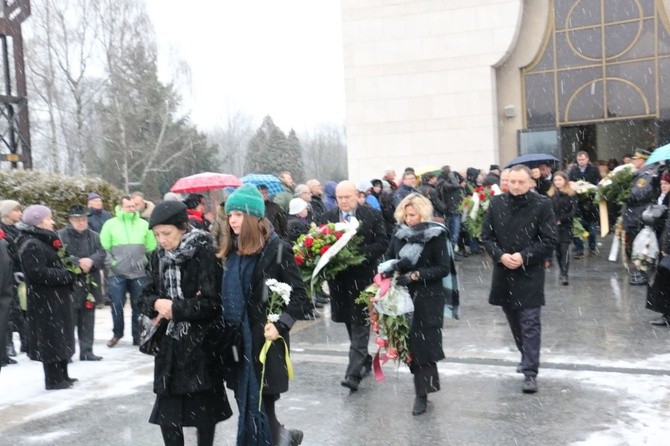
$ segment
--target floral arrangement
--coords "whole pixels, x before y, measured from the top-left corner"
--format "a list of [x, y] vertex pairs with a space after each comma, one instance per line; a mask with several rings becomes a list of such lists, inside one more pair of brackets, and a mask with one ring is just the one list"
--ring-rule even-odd
[[412, 364], [412, 357], [409, 347], [409, 333], [411, 325], [411, 314], [413, 307], [406, 287], [394, 285], [390, 286], [385, 294], [382, 294], [382, 286], [378, 284], [372, 284], [359, 294], [356, 303], [368, 305], [369, 317], [372, 328], [376, 335], [375, 343], [378, 345], [379, 349], [374, 358], [375, 374], [379, 381], [384, 380], [380, 365], [391, 359], [398, 363]]
[[645, 226], [636, 237], [633, 241], [631, 259], [636, 268], [642, 271], [646, 271], [654, 266], [659, 255], [659, 248], [655, 233], [651, 227]]
[[598, 204], [602, 201], [604, 201], [618, 209], [627, 201], [630, 196], [631, 190], [631, 186], [636, 170], [632, 164], [625, 164], [616, 168], [608, 174], [606, 178], [602, 179], [598, 185], [594, 198], [595, 203]]
[[484, 216], [489, 206], [491, 197], [503, 193], [498, 186], [494, 184], [490, 187], [480, 186], [474, 189], [471, 195], [464, 197], [461, 205], [461, 209], [465, 218], [465, 226], [471, 237], [479, 237], [481, 234]]
[[[269, 291], [268, 295], [267, 322], [272, 323], [277, 322], [283, 310], [290, 302], [290, 295], [292, 291], [292, 287], [285, 283], [279, 282], [275, 279], [269, 279], [265, 282]], [[259, 355], [259, 360], [262, 365], [261, 381], [259, 399], [259, 411], [261, 410], [265, 369], [267, 353], [275, 340], [266, 339]], [[286, 366], [289, 380], [294, 379], [294, 374], [287, 344], [281, 335], [276, 340], [281, 340], [284, 344], [284, 353]]]
[[577, 237], [584, 241], [588, 239], [589, 235], [589, 233], [583, 226], [579, 218], [574, 218], [573, 217], [572, 222], [571, 230], [574, 237]]
[[91, 291], [91, 287], [97, 287], [98, 285], [93, 279], [93, 275], [84, 272], [77, 261], [76, 257], [70, 255], [67, 251], [67, 246], [62, 244], [61, 239], [55, 239], [52, 243], [53, 247], [57, 249], [57, 254], [66, 270], [73, 274], [75, 277], [75, 281], [81, 283], [81, 286], [86, 287], [87, 291], [86, 299], [83, 306], [87, 309], [94, 309], [95, 305], [95, 298]]
[[317, 226], [312, 222], [309, 232], [298, 237], [293, 247], [294, 258], [301, 271], [304, 283], [312, 285], [307, 287], [311, 295], [314, 289], [320, 290], [323, 282], [332, 279], [339, 273], [352, 266], [362, 264], [366, 258], [360, 254], [359, 247], [360, 239], [355, 237], [358, 221], [353, 217], [350, 222], [333, 223]]

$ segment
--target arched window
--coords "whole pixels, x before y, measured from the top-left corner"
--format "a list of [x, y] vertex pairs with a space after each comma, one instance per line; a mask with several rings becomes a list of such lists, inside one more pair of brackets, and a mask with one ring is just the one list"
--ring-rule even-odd
[[553, 0], [553, 15], [541, 49], [533, 62], [522, 70], [522, 76], [525, 111], [525, 127], [530, 129], [637, 118], [670, 119], [670, 38], [668, 18], [660, 0]]

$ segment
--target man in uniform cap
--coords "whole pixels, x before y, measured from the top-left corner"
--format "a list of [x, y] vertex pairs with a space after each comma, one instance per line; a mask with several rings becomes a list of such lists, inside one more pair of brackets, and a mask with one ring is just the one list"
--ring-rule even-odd
[[99, 271], [103, 268], [106, 254], [101, 244], [99, 234], [88, 227], [88, 211], [83, 205], [74, 205], [69, 209], [68, 216], [69, 225], [58, 232], [60, 238], [66, 247], [69, 254], [74, 257], [79, 266], [86, 275], [84, 280], [75, 282], [71, 294], [74, 311], [74, 322], [77, 328], [77, 336], [79, 344], [80, 360], [85, 361], [100, 361], [102, 357], [95, 355], [93, 351], [95, 312], [96, 301], [100, 302], [102, 298], [99, 283]]
[[[642, 213], [648, 205], [654, 203], [659, 194], [659, 188], [658, 179], [655, 166], [651, 165], [644, 166], [650, 155], [650, 151], [638, 149], [632, 158], [632, 162], [637, 171], [632, 181], [630, 198], [626, 201], [623, 216], [623, 225], [626, 232], [626, 255], [630, 259], [633, 241], [642, 228], [643, 224], [641, 219]], [[645, 272], [638, 269], [631, 262], [629, 268], [629, 281], [631, 285], [647, 285], [647, 277]]]

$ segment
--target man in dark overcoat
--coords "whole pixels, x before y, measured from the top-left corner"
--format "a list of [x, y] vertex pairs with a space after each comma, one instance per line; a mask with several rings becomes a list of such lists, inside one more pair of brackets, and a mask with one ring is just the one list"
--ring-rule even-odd
[[9, 253], [9, 245], [5, 237], [4, 231], [0, 228], [0, 347], [4, 349], [6, 342], [6, 338], [8, 330], [9, 315], [14, 294], [14, 286], [13, 263]]
[[99, 234], [88, 227], [87, 209], [80, 205], [74, 205], [69, 209], [68, 216], [69, 225], [58, 232], [59, 237], [67, 248], [67, 250], [85, 274], [82, 279], [75, 282], [71, 295], [73, 303], [74, 315], [73, 320], [77, 328], [77, 334], [80, 350], [80, 361], [98, 361], [103, 358], [93, 353], [95, 313], [95, 304], [102, 301], [102, 294], [99, 282], [100, 272], [104, 265], [106, 253], [101, 244]]
[[523, 386], [524, 393], [535, 393], [537, 389], [536, 377], [538, 373], [541, 338], [540, 309], [545, 304], [544, 291], [545, 272], [543, 264], [546, 257], [550, 255], [557, 239], [556, 221], [550, 200], [543, 196], [530, 192], [531, 182], [531, 172], [526, 166], [518, 165], [511, 168], [508, 186], [509, 192], [492, 198], [483, 222], [482, 239], [486, 250], [493, 260], [492, 284], [489, 299], [489, 304], [501, 306], [506, 316], [517, 347], [521, 353], [520, 371], [525, 375]]
[[[578, 196], [578, 205], [579, 217], [583, 226], [589, 233], [588, 239], [589, 253], [594, 256], [597, 252], [596, 235], [596, 228], [599, 218], [599, 212], [589, 195], [584, 198]], [[576, 165], [571, 168], [568, 172], [569, 180], [574, 182], [579, 181], [586, 181], [596, 186], [601, 179], [598, 167], [591, 163], [588, 153], [584, 151], [578, 151], [576, 157]], [[584, 257], [584, 244], [581, 238], [577, 237], [573, 237], [576, 252], [574, 257], [578, 259]]]
[[325, 214], [321, 223], [348, 221], [354, 216], [360, 223], [356, 236], [362, 238], [359, 247], [361, 253], [367, 260], [362, 264], [353, 266], [338, 274], [335, 279], [328, 282], [331, 298], [331, 316], [333, 321], [345, 323], [350, 340], [349, 361], [342, 385], [353, 391], [357, 390], [362, 377], [370, 371], [372, 359], [368, 352], [370, 329], [366, 305], [353, 303], [364, 289], [371, 284], [377, 268], [379, 259], [386, 249], [388, 241], [383, 220], [381, 214], [366, 206], [358, 206], [356, 186], [352, 181], [341, 181], [336, 189], [337, 208]]

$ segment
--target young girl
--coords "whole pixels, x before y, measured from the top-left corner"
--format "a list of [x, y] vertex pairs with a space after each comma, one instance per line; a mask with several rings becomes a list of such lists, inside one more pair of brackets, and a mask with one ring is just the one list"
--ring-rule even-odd
[[557, 220], [558, 238], [558, 242], [556, 248], [556, 254], [560, 269], [560, 280], [562, 285], [568, 285], [569, 251], [569, 247], [572, 240], [572, 221], [576, 212], [576, 203], [575, 192], [571, 189], [567, 175], [563, 171], [559, 171], [553, 174], [553, 183], [547, 194], [551, 200], [555, 216]]
[[[289, 345], [289, 332], [295, 321], [303, 315], [309, 304], [301, 276], [290, 247], [275, 234], [269, 221], [265, 218], [265, 205], [262, 197], [255, 187], [248, 184], [239, 188], [229, 196], [225, 204], [228, 220], [224, 228], [220, 256], [226, 261], [221, 293], [225, 325], [234, 327], [241, 336], [240, 362], [230, 366], [226, 379], [228, 386], [234, 390], [239, 410], [237, 445], [285, 444], [292, 446], [301, 444], [304, 432], [296, 429], [286, 429], [278, 421], [275, 410], [275, 402], [288, 388], [288, 373], [286, 364], [284, 342]], [[276, 322], [267, 322], [268, 290], [265, 282], [271, 278], [290, 285], [292, 289], [290, 301]], [[275, 341], [267, 353], [264, 379], [261, 383], [262, 366], [258, 358], [265, 340]], [[259, 411], [259, 394], [262, 386], [262, 409]]]

